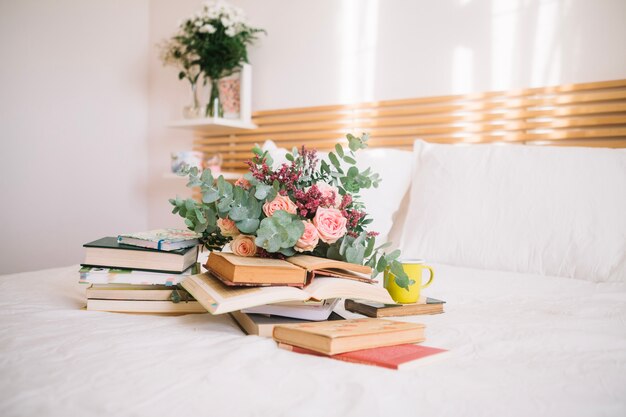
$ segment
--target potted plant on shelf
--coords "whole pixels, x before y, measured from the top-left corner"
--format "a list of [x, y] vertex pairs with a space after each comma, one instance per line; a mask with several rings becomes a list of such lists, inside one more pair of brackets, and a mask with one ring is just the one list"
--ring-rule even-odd
[[[223, 110], [219, 95], [219, 79], [227, 77], [238, 71], [243, 63], [248, 63], [247, 47], [256, 41], [259, 33], [264, 32], [264, 30], [249, 26], [241, 9], [222, 2], [206, 2], [201, 10], [182, 22], [177, 33], [172, 39], [173, 44], [180, 45], [190, 59], [190, 64], [199, 68], [204, 78], [204, 83], [211, 82], [210, 98], [205, 110], [205, 116], [223, 117]], [[227, 100], [239, 100], [238, 91], [234, 95], [232, 90], [236, 88], [230, 83], [223, 91], [228, 94]]]

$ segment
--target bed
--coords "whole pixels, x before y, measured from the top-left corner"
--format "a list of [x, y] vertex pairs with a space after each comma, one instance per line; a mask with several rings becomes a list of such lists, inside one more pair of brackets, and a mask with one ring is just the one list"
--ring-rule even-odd
[[450, 349], [449, 355], [409, 371], [400, 372], [292, 353], [278, 349], [270, 339], [244, 335], [229, 316], [194, 315], [163, 317], [84, 311], [84, 287], [76, 283], [76, 266], [0, 277], [1, 302], [0, 338], [1, 416], [122, 416], [218, 415], [223, 416], [287, 415], [310, 416], [430, 415], [449, 416], [624, 416], [626, 408], [626, 283], [600, 283], [555, 277], [460, 268], [434, 264], [440, 280], [429, 293], [446, 299], [446, 314], [404, 319], [427, 324], [427, 345]]
[[[450, 349], [448, 355], [408, 371], [394, 371], [278, 350], [273, 340], [243, 334], [230, 317], [205, 314], [166, 317], [85, 311], [84, 287], [77, 283], [77, 266], [0, 276], [1, 416], [99, 416], [110, 415], [149, 416], [193, 415], [238, 416], [365, 416], [386, 415], [455, 416], [626, 416], [626, 223], [626, 154], [623, 150], [486, 146], [468, 148], [415, 142], [414, 151], [367, 152], [362, 159], [375, 166], [392, 185], [369, 195], [381, 229], [408, 254], [424, 256], [435, 268], [437, 278], [426, 294], [447, 301], [445, 314], [402, 318], [427, 324], [425, 345]], [[346, 317], [358, 316], [339, 308]]]

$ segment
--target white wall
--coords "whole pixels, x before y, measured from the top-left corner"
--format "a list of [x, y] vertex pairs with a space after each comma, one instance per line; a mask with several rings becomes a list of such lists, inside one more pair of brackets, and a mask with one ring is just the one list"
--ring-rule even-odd
[[143, 230], [147, 227], [146, 152], [147, 100], [148, 0], [45, 0], [0, 1], [0, 231], [0, 274], [80, 263], [82, 256], [82, 243], [107, 235], [114, 235], [121, 231]]
[[[188, 193], [181, 180], [162, 178], [169, 169], [169, 152], [191, 148], [192, 133], [165, 128], [169, 121], [180, 117], [180, 109], [188, 102], [188, 87], [159, 62], [155, 44], [173, 33], [177, 23], [199, 7], [199, 0], [56, 0], [0, 1], [0, 226], [3, 234], [0, 253], [0, 274], [80, 262], [83, 242], [103, 236], [155, 227], [183, 225], [171, 212], [167, 198]], [[252, 23], [269, 31], [249, 54], [254, 68], [253, 106], [254, 110], [424, 96], [626, 78], [626, 24], [626, 1], [619, 0], [233, 0], [246, 11]]]
[[[626, 19], [626, 0], [381, 0], [232, 0], [244, 9], [252, 24], [269, 32], [249, 53], [253, 68], [253, 109], [258, 110], [474, 92], [626, 78]], [[167, 198], [184, 192], [184, 183], [159, 178], [168, 169], [168, 152], [191, 147], [192, 134], [164, 128], [169, 119], [177, 118], [188, 97], [186, 83], [177, 81], [175, 71], [161, 66], [153, 49], [150, 63], [151, 83], [150, 87], [151, 179], [149, 224], [155, 226], [179, 222], [169, 212]], [[178, 21], [196, 10], [202, 2], [195, 0], [151, 0], [151, 44], [172, 34]]]
[[265, 109], [438, 95], [614, 79], [626, 77], [626, 0], [375, 0], [294, 0], [287, 2], [276, 0], [237, 0], [254, 23], [268, 30], [268, 35], [259, 47], [252, 50], [250, 57], [255, 69], [254, 108]]

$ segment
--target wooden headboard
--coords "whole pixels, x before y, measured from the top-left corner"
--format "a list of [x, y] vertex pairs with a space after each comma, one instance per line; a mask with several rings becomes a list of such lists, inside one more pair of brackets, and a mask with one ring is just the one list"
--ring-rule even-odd
[[607, 147], [626, 147], [626, 80], [611, 81], [473, 94], [383, 101], [346, 105], [339, 105], [260, 111], [253, 114], [253, 121], [259, 128], [252, 130], [237, 130], [230, 133], [204, 133], [195, 137], [193, 149], [212, 154], [219, 152], [224, 156], [223, 168], [228, 171], [242, 171], [246, 169], [245, 161], [250, 158], [250, 150], [255, 143], [262, 144], [268, 138], [289, 149], [303, 145], [327, 151], [337, 142], [344, 141], [346, 133], [360, 134], [370, 132], [370, 147], [388, 147], [410, 149], [414, 140], [418, 138], [437, 143], [479, 143], [504, 142], [531, 145], [553, 145]]

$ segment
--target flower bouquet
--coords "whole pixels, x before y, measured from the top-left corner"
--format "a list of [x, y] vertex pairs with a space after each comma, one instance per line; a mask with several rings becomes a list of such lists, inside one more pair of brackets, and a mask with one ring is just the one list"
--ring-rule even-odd
[[182, 216], [188, 228], [200, 234], [200, 242], [209, 250], [220, 250], [228, 243], [236, 255], [282, 258], [301, 253], [371, 266], [374, 276], [388, 268], [394, 274], [397, 285], [407, 289], [411, 282], [397, 260], [400, 255], [399, 249], [387, 254], [384, 250], [390, 243], [376, 247], [376, 232], [366, 230], [371, 221], [359, 196], [359, 190], [378, 186], [382, 179], [369, 168], [361, 172], [356, 165], [356, 152], [367, 147], [368, 134], [358, 137], [348, 134], [348, 150], [338, 143], [326, 160], [318, 160], [317, 152], [306, 148], [294, 149], [286, 157], [288, 162], [273, 170], [271, 156], [257, 146], [252, 151], [254, 156], [248, 161], [249, 171], [233, 185], [220, 176], [215, 180], [210, 170], [199, 171], [196, 167], [184, 169], [181, 174], [189, 177], [188, 188], [199, 187], [202, 201], [191, 199], [170, 199], [174, 213]]

